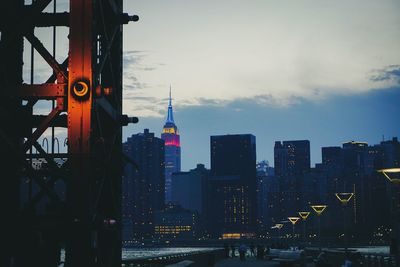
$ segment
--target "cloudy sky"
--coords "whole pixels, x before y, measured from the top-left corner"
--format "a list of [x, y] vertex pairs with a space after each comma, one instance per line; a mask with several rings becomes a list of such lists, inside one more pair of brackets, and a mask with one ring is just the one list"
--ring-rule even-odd
[[[124, 5], [125, 12], [139, 15], [141, 21], [124, 25], [124, 113], [140, 117], [140, 123], [124, 128], [124, 139], [147, 128], [159, 137], [165, 119], [169, 86], [172, 86], [175, 121], [180, 130], [182, 147], [182, 165], [184, 170], [192, 169], [198, 163], [205, 163], [209, 168], [209, 135], [249, 133], [256, 135], [258, 160], [267, 159], [273, 165], [273, 141], [307, 139], [311, 141], [311, 158], [313, 164], [321, 161], [320, 147], [325, 146], [340, 146], [343, 141], [358, 140], [373, 144], [400, 134], [398, 119], [400, 112], [400, 0], [342, 0], [332, 1], [310, 0], [239, 0], [150, 0], [125, 0]], [[57, 31], [57, 60], [63, 62], [68, 51], [67, 28], [61, 26]], [[35, 83], [44, 82], [51, 70], [36, 52], [35, 61]], [[51, 28], [39, 28], [35, 32], [51, 52]], [[24, 81], [30, 82], [30, 48], [25, 48]], [[57, 12], [68, 11], [68, 4], [61, 0], [57, 2]], [[58, 134], [65, 137], [66, 131], [61, 129]], [[39, 105], [38, 114], [43, 106]]]
[[124, 137], [148, 128], [159, 136], [165, 117], [169, 84], [173, 87], [175, 120], [181, 132], [183, 170], [193, 168], [198, 161], [209, 165], [209, 136], [215, 134], [251, 133], [256, 135], [258, 160], [267, 159], [273, 165], [273, 145], [275, 140], [309, 139], [311, 143], [313, 164], [320, 161], [320, 147], [338, 145], [344, 141], [361, 139], [372, 144], [379, 143], [382, 139], [400, 135], [400, 127], [398, 123], [400, 92], [399, 86], [400, 72], [400, 2], [387, 0], [328, 1], [310, 0], [287, 1], [257, 0], [246, 1], [232, 0], [208, 1], [176, 0], [143, 0], [139, 1], [125, 1], [125, 12], [138, 14], [141, 21], [124, 27], [124, 112], [141, 117], [139, 124], [125, 128]]

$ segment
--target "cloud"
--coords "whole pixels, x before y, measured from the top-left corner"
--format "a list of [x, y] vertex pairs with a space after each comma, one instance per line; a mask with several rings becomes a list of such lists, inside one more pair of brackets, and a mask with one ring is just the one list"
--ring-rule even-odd
[[145, 59], [149, 56], [148, 51], [136, 50], [131, 50], [123, 52], [123, 64], [124, 68], [123, 77], [124, 90], [132, 91], [132, 90], [136, 91], [145, 90], [150, 88], [149, 84], [141, 78], [141, 73], [146, 72], [151, 72], [157, 70], [158, 66], [163, 66], [163, 63], [152, 63]]
[[146, 56], [145, 53], [147, 52], [143, 51], [136, 50], [132, 50], [130, 51], [124, 51], [123, 56], [123, 61], [124, 69], [128, 69], [132, 67], [136, 67], [133, 65], [139, 64], [144, 60], [142, 59]]
[[[145, 2], [138, 4], [138, 13], [143, 14], [144, 19], [134, 27], [125, 27], [126, 48], [134, 51], [145, 50], [145, 56], [139, 58], [136, 67], [128, 70], [136, 79], [128, 82], [135, 88], [147, 87], [142, 89], [148, 96], [161, 98], [167, 95], [170, 82], [174, 99], [174, 107], [205, 105], [225, 105], [235, 100], [248, 99], [260, 105], [271, 105], [286, 108], [305, 100], [317, 103], [336, 96], [349, 96], [363, 94], [375, 89], [382, 89], [395, 86], [399, 83], [398, 76], [399, 68], [391, 65], [400, 63], [400, 55], [397, 50], [400, 37], [398, 29], [400, 4], [394, 1], [384, 0], [380, 1], [366, 0], [322, 2], [307, 0], [297, 1], [254, 1], [249, 5], [241, 1], [216, 1], [186, 2], [171, 0], [167, 6], [160, 0], [151, 3]], [[127, 3], [127, 7], [135, 8], [135, 4]], [[143, 55], [136, 52], [135, 56]]]
[[391, 81], [398, 84], [400, 83], [400, 65], [389, 65], [384, 68], [380, 69], [374, 71], [374, 73], [370, 78], [371, 81], [378, 82], [387, 81]]

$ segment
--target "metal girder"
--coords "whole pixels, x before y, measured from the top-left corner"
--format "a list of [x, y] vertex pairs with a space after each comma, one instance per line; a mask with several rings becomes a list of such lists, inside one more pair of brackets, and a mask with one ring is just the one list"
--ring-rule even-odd
[[[122, 0], [69, 0], [69, 13], [42, 13], [52, 0], [34, 0], [31, 5], [25, 5], [24, 0], [0, 2], [0, 27], [2, 32], [0, 48], [0, 94], [3, 102], [0, 120], [0, 144], [10, 159], [1, 162], [5, 174], [0, 195], [10, 199], [12, 204], [2, 209], [13, 218], [2, 229], [10, 229], [11, 236], [2, 230], [2, 238], [11, 244], [4, 261], [0, 256], [0, 265], [11, 266], [14, 262], [18, 266], [58, 266], [59, 244], [65, 244], [65, 265], [70, 267], [91, 266], [102, 266], [119, 267], [121, 263], [121, 180], [123, 159], [122, 148], [122, 126], [138, 120], [122, 114], [122, 25], [139, 18], [122, 12]], [[23, 36], [54, 71], [44, 84], [22, 84], [22, 70]], [[68, 56], [61, 65], [34, 34], [34, 27], [69, 26], [68, 42], [69, 46]], [[49, 127], [67, 127], [68, 133], [67, 153], [47, 153], [37, 141]], [[33, 114], [34, 106], [40, 100], [56, 100], [56, 105], [47, 116]], [[29, 181], [30, 191], [26, 203], [20, 202], [19, 181]], [[60, 178], [66, 185], [65, 204], [54, 186]], [[42, 236], [46, 254], [37, 254], [35, 248], [36, 236]], [[46, 164], [34, 170], [32, 163], [36, 159], [43, 159]], [[69, 158], [61, 168], [56, 162], [55, 158]], [[44, 200], [46, 206], [42, 214], [36, 211]], [[30, 149], [36, 149], [40, 154], [26, 153]], [[117, 222], [114, 226], [103, 222], [111, 220]], [[39, 187], [32, 193], [32, 184]], [[95, 89], [100, 88], [99, 95]]]
[[36, 17], [35, 24], [36, 27], [43, 27], [62, 26], [69, 26], [69, 14], [68, 12], [65, 12], [61, 13], [41, 13]]
[[33, 3], [29, 6], [27, 7], [30, 9], [31, 13], [33, 16], [36, 15], [41, 12], [49, 5], [52, 0], [35, 0], [37, 1], [33, 1]]
[[58, 97], [65, 97], [66, 95], [66, 89], [67, 85], [65, 84], [60, 84], [48, 83], [46, 84], [37, 84], [33, 85], [23, 84], [20, 88], [18, 95], [23, 99], [35, 98], [46, 99], [54, 99]]
[[[63, 77], [62, 75], [58, 75], [58, 78], [55, 72], [54, 71], [46, 81], [45, 83], [47, 84], [49, 83], [53, 83], [57, 80], [59, 80], [61, 83], [63, 79]], [[63, 62], [61, 65], [62, 70], [63, 68], [64, 73], [67, 73], [66, 68], [67, 70], [68, 62], [68, 58], [69, 60], [68, 56]], [[30, 99], [26, 105], [26, 107], [32, 107], [37, 103], [38, 99]]]
[[61, 110], [57, 108], [56, 108], [52, 110], [46, 118], [37, 128], [32, 135], [24, 144], [22, 149], [22, 153], [25, 153], [28, 149], [32, 148], [31, 147], [37, 140], [45, 131], [49, 126], [50, 122], [61, 112]]
[[[49, 5], [52, 0], [37, 0], [33, 1], [31, 5], [27, 6], [16, 4], [18, 5], [11, 5], [7, 6], [10, 10], [4, 9], [4, 14], [0, 13], [1, 15], [0, 26], [3, 32], [11, 27], [14, 30], [9, 32], [10, 35], [7, 41], [0, 43], [0, 50], [4, 50], [5, 48], [9, 48], [14, 40], [20, 38], [24, 31], [28, 28], [32, 29], [34, 25], [30, 23], [35, 20], [38, 15]], [[16, 17], [14, 13], [18, 13], [20, 16]]]
[[[52, 121], [49, 122], [49, 127], [59, 127], [66, 128], [67, 126], [67, 115], [63, 114], [56, 116]], [[31, 119], [32, 124], [27, 126], [31, 127], [29, 128], [36, 128], [43, 123], [43, 121], [48, 117], [45, 115], [32, 115], [30, 121]]]
[[68, 107], [68, 150], [70, 155], [71, 173], [70, 179], [68, 180], [66, 196], [68, 207], [71, 212], [74, 224], [69, 232], [70, 238], [67, 243], [66, 250], [66, 260], [72, 266], [91, 266], [95, 263], [92, 255], [93, 247], [92, 232], [94, 231], [93, 227], [93, 223], [90, 219], [92, 216], [92, 202], [93, 194], [90, 189], [92, 179], [91, 162], [92, 112], [93, 90], [94, 86], [93, 81], [93, 31], [92, 27], [93, 13], [93, 4], [92, 0], [70, 0], [70, 23], [69, 44]]
[[37, 51], [49, 65], [56, 73], [56, 75], [60, 75], [65, 79], [67, 79], [67, 76], [60, 65], [54, 58], [47, 50], [38, 38], [31, 32], [25, 34], [26, 39], [30, 42]]
[[[18, 150], [8, 138], [4, 132], [0, 130], [0, 138], [3, 142], [2, 143], [3, 149], [5, 145], [10, 151], [14, 152], [8, 156], [16, 162], [19, 162], [25, 171], [40, 187], [44, 194], [45, 194], [54, 201], [58, 204], [61, 204], [61, 201], [56, 193], [47, 185], [46, 181], [44, 181], [40, 175], [38, 175], [36, 170], [34, 170], [32, 166], [25, 159], [22, 155], [18, 153]], [[44, 152], [40, 146], [40, 145], [36, 143], [40, 148], [42, 153]]]
[[[48, 154], [49, 157], [55, 159], [67, 159], [68, 157], [68, 153], [51, 153], [53, 154]], [[27, 153], [26, 158], [31, 159], [36, 159], [43, 158], [43, 156], [39, 154], [28, 154]]]

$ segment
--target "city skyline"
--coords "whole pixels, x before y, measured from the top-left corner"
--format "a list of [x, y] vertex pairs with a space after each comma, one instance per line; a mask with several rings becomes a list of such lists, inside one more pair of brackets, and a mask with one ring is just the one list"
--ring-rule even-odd
[[398, 116], [400, 112], [400, 30], [400, 2], [393, 0], [359, 0], [324, 2], [314, 0], [282, 1], [249, 0], [192, 1], [174, 0], [135, 1], [121, 0], [7, 0], [0, 3], [0, 78], [2, 90], [0, 146], [5, 157], [2, 161], [2, 210], [6, 217], [0, 228], [3, 243], [2, 266], [88, 266], [157, 265], [228, 266], [289, 264], [340, 265], [399, 265], [400, 261], [400, 149]]
[[[369, 92], [360, 96], [344, 97], [337, 97], [319, 104], [307, 102], [285, 109], [274, 107], [265, 108], [247, 101], [238, 101], [226, 107], [210, 106], [193, 108], [188, 107], [175, 110], [175, 117], [179, 121], [181, 137], [182, 153], [182, 170], [189, 170], [195, 167], [197, 163], [203, 163], [208, 169], [210, 165], [209, 150], [208, 144], [209, 136], [221, 134], [243, 134], [247, 133], [257, 135], [257, 161], [266, 160], [273, 166], [273, 149], [275, 141], [282, 140], [310, 140], [311, 166], [321, 162], [321, 147], [338, 146], [345, 142], [352, 141], [363, 141], [371, 145], [379, 143], [384, 138], [388, 140], [396, 136], [400, 136], [400, 127], [393, 123], [396, 115], [400, 113], [400, 108], [397, 104], [397, 99], [400, 99], [400, 87], [386, 90]], [[159, 137], [165, 118], [140, 118], [138, 125], [124, 127], [124, 141], [131, 134], [142, 131], [140, 125], [153, 131]], [[270, 121], [276, 123], [274, 127], [270, 127], [268, 132], [264, 132], [263, 124], [258, 122], [267, 122]], [[345, 120], [343, 116], [347, 116], [356, 102], [358, 109], [352, 115], [351, 119]], [[268, 110], [269, 118], [264, 118], [261, 111]], [[293, 125], [284, 124], [294, 115]], [[207, 120], [199, 120], [202, 111]], [[302, 121], [309, 126], [300, 128]], [[242, 107], [241, 111], [234, 110]], [[241, 122], [236, 124], [235, 119]], [[256, 117], [252, 121], [251, 117]]]
[[320, 147], [337, 145], [351, 140], [378, 143], [383, 137], [400, 136], [400, 130], [395, 117], [400, 111], [397, 103], [400, 98], [400, 56], [397, 45], [400, 41], [400, 34], [396, 26], [400, 24], [400, 3], [395, 1], [339, 1], [328, 3], [304, 0], [295, 3], [287, 1], [253, 1], [246, 3], [239, 1], [205, 1], [199, 2], [174, 0], [166, 2], [160, 1], [125, 2], [125, 10], [134, 10], [142, 15], [140, 22], [126, 30], [124, 37], [124, 109], [127, 113], [139, 116], [139, 124], [124, 129], [124, 137], [148, 127], [158, 133], [162, 122], [167, 101], [166, 92], [170, 83], [174, 89], [174, 109], [182, 137], [182, 169], [189, 170], [201, 162], [209, 167], [208, 147], [207, 142], [210, 135], [249, 133], [257, 136], [258, 146], [257, 159], [273, 162], [273, 145], [276, 140], [311, 140], [311, 165], [321, 161]]

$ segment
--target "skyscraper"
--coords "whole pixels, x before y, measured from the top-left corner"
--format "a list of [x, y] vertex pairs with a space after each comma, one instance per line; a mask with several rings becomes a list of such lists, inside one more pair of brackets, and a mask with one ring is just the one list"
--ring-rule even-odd
[[234, 236], [243, 237], [253, 236], [255, 233], [257, 205], [256, 200], [256, 145], [255, 136], [248, 134], [234, 135], [211, 136], [211, 175], [209, 183], [209, 189], [207, 215], [209, 219], [209, 230], [213, 236], [226, 238]]
[[209, 170], [205, 168], [204, 164], [197, 164], [197, 167], [187, 172], [178, 172], [173, 174], [171, 179], [172, 183], [172, 201], [174, 204], [178, 204], [184, 208], [189, 210], [198, 212], [199, 214], [203, 214], [205, 203], [206, 185], [209, 175]]
[[175, 124], [173, 116], [172, 102], [171, 93], [171, 89], [170, 87], [169, 101], [167, 117], [166, 122], [163, 128], [162, 132], [161, 137], [165, 142], [165, 202], [168, 203], [172, 201], [171, 194], [171, 177], [172, 173], [181, 171], [181, 157], [180, 138], [177, 126]]
[[164, 141], [154, 136], [154, 133], [150, 133], [146, 128], [143, 133], [132, 135], [123, 145], [123, 151], [128, 156], [138, 165], [136, 166], [129, 164], [126, 165], [122, 181], [123, 187], [122, 215], [124, 223], [124, 227], [123, 232], [130, 236], [124, 236], [124, 241], [141, 238], [149, 238], [153, 236], [154, 212], [164, 208]]
[[288, 176], [301, 175], [310, 172], [310, 142], [307, 140], [297, 140], [295, 141], [282, 141], [284, 142], [277, 141], [275, 142], [274, 153], [274, 159], [275, 175], [279, 177], [284, 176]]

